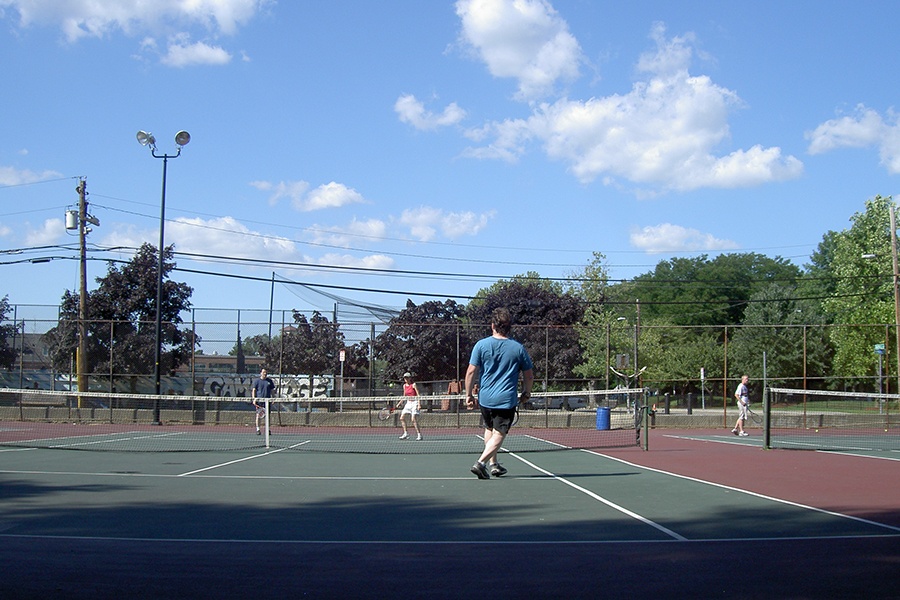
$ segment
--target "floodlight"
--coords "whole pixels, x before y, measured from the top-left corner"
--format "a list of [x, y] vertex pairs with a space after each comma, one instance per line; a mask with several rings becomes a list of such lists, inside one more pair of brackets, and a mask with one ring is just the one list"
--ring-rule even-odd
[[175, 137], [175, 141], [178, 146], [185, 146], [190, 142], [191, 138], [190, 134], [186, 131], [182, 130], [177, 133]]
[[143, 146], [147, 146], [150, 145], [151, 147], [155, 146], [155, 139], [152, 133], [141, 130], [137, 132], [136, 137], [137, 141]]

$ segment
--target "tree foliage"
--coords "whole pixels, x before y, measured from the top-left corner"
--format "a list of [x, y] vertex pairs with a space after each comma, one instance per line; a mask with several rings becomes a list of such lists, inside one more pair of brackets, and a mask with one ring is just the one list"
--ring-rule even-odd
[[387, 381], [399, 381], [408, 370], [418, 379], [431, 380], [455, 380], [464, 373], [472, 343], [468, 329], [462, 326], [465, 315], [465, 309], [454, 300], [430, 301], [417, 305], [408, 299], [405, 309], [396, 317], [391, 319], [385, 332], [377, 336], [374, 348], [376, 356], [386, 363], [384, 376]]
[[637, 277], [610, 290], [611, 300], [628, 311], [638, 298], [641, 304], [641, 319], [651, 323], [657, 320], [677, 325], [720, 325], [741, 323], [747, 302], [755, 292], [773, 282], [793, 283], [803, 275], [799, 268], [781, 257], [771, 258], [755, 253], [720, 254], [711, 260], [705, 255], [692, 258], [675, 258], [659, 262], [654, 271]]
[[[11, 369], [15, 363], [17, 356], [17, 352], [14, 348], [10, 346], [10, 341], [15, 338], [16, 330], [16, 323], [10, 323], [8, 324], [0, 324], [0, 367]], [[7, 318], [10, 308], [7, 295], [0, 300], [0, 323], [6, 323]]]
[[764, 374], [771, 383], [779, 382], [796, 384], [806, 365], [806, 376], [825, 376], [825, 365], [830, 362], [831, 350], [826, 329], [822, 325], [824, 320], [814, 300], [796, 299], [796, 288], [775, 284], [755, 293], [745, 313], [745, 324], [735, 330], [730, 346], [731, 355], [729, 376], [736, 377], [746, 373], [761, 379]]
[[344, 336], [338, 324], [332, 323], [318, 311], [314, 311], [309, 319], [301, 312], [294, 309], [292, 316], [294, 323], [282, 330], [281, 334], [263, 344], [263, 354], [268, 368], [276, 373], [313, 375], [338, 374], [340, 370], [339, 352], [344, 348]]
[[583, 300], [570, 291], [565, 291], [562, 285], [539, 277], [535, 272], [507, 280], [501, 280], [489, 288], [479, 292], [466, 311], [469, 322], [474, 325], [472, 335], [476, 339], [490, 335], [491, 314], [495, 308], [504, 307], [510, 311], [513, 324], [511, 336], [524, 344], [535, 364], [535, 376], [539, 379], [566, 380], [575, 377], [575, 367], [582, 362], [582, 349], [578, 330], [574, 327], [583, 321], [585, 306]]
[[[858, 325], [894, 322], [894, 307], [890, 226], [890, 210], [893, 203], [890, 197], [877, 196], [865, 202], [865, 211], [853, 214], [851, 227], [835, 235], [831, 266], [831, 272], [835, 279], [834, 294], [823, 302], [823, 307], [835, 322]], [[837, 327], [831, 329], [831, 339], [835, 349], [833, 370], [845, 376], [858, 377], [875, 374], [876, 362], [873, 358], [873, 344], [886, 342], [883, 329], [878, 327]]]
[[262, 356], [269, 339], [268, 335], [264, 334], [257, 334], [241, 340], [241, 345], [239, 349], [237, 342], [229, 352], [229, 355], [233, 356], [237, 356], [240, 350], [246, 356]]
[[703, 368], [708, 379], [720, 378], [723, 373], [723, 339], [724, 327], [715, 327], [659, 326], [643, 326], [640, 331], [640, 367], [648, 367], [643, 377], [647, 380], [667, 382], [673, 392], [680, 394], [698, 391], [701, 383], [700, 373]]
[[[120, 266], [110, 262], [106, 276], [97, 278], [98, 287], [88, 294], [87, 367], [89, 372], [132, 374], [148, 374], [154, 371], [156, 339], [156, 309], [158, 258], [155, 247], [144, 243], [130, 261]], [[164, 253], [161, 315], [162, 319], [160, 373], [169, 373], [190, 359], [194, 345], [199, 342], [190, 329], [178, 327], [183, 323], [182, 313], [190, 309], [191, 286], [170, 280], [168, 276], [174, 267], [173, 246], [168, 246]], [[77, 324], [79, 317], [79, 295], [66, 290], [60, 308], [60, 323], [45, 334], [55, 369], [67, 371], [77, 346]]]

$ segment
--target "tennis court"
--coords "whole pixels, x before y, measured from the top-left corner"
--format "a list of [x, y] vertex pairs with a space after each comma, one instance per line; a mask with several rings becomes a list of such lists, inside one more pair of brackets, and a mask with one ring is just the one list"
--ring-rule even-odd
[[416, 450], [430, 443], [428, 429], [422, 442], [391, 439], [393, 453], [292, 452], [283, 445], [222, 452], [87, 452], [31, 447], [0, 446], [0, 558], [7, 567], [0, 576], [0, 598], [274, 598], [288, 595], [308, 598], [459, 597], [482, 592], [497, 597], [628, 597], [819, 598], [842, 597], [897, 598], [896, 576], [900, 555], [900, 457], [897, 452], [847, 453], [763, 450], [759, 431], [739, 439], [726, 430], [653, 430], [648, 451], [634, 445], [618, 448], [512, 452], [502, 455], [509, 474], [484, 482], [468, 472], [476, 455]]

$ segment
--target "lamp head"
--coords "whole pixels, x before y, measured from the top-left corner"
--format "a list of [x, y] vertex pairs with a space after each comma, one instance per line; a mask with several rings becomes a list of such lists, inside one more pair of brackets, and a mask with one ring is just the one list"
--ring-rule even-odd
[[141, 130], [137, 132], [136, 137], [137, 141], [143, 146], [150, 146], [151, 148], [155, 148], [155, 138], [152, 133]]
[[175, 139], [176, 144], [180, 147], [187, 145], [190, 142], [191, 138], [190, 134], [186, 130], [181, 130], [176, 134]]

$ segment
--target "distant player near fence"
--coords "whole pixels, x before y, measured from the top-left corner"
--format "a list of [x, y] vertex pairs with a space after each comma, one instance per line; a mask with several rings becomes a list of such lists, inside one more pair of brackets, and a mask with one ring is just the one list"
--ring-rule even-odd
[[420, 413], [420, 391], [410, 372], [405, 372], [404, 377], [403, 391], [404, 397], [397, 406], [399, 408], [403, 404], [400, 418], [400, 422], [403, 432], [399, 439], [404, 440], [409, 438], [408, 428], [406, 418], [408, 415], [417, 434], [416, 441], [422, 441], [422, 437], [418, 422], [418, 416]]
[[734, 395], [737, 401], [739, 411], [739, 415], [732, 431], [735, 435], [744, 436], [749, 435], [744, 430], [744, 424], [748, 418], [749, 402], [749, 390], [748, 386], [749, 380], [749, 375], [743, 375], [735, 391]]
[[[260, 421], [262, 420], [268, 425], [267, 418], [268, 400], [274, 396], [275, 385], [273, 380], [267, 376], [267, 370], [263, 367], [258, 378], [254, 380], [251, 389], [251, 395], [256, 412], [256, 433], [260, 436]], [[262, 405], [258, 400], [263, 399]]]

